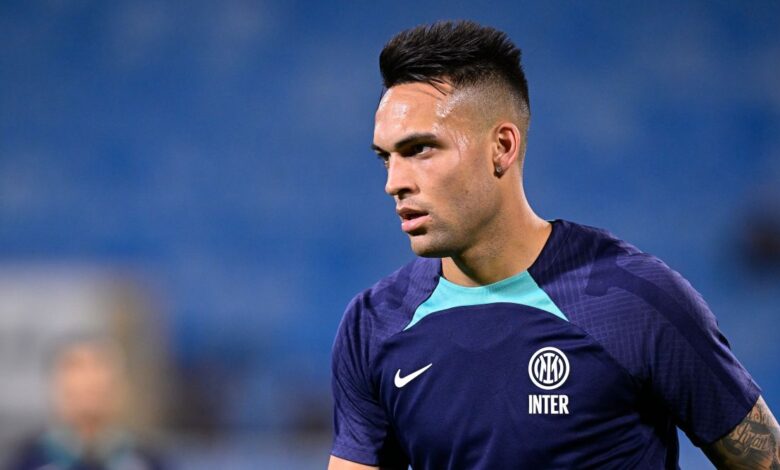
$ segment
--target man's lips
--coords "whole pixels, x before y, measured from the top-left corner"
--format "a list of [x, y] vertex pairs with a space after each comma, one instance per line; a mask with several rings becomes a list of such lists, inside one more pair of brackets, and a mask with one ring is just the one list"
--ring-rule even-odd
[[409, 207], [399, 207], [396, 211], [401, 219], [401, 227], [404, 232], [409, 233], [419, 229], [424, 223], [431, 218], [427, 212]]

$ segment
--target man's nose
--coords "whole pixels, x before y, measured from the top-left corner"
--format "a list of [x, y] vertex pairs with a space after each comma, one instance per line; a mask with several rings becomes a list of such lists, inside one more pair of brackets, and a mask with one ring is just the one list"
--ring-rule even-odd
[[403, 198], [405, 194], [412, 193], [415, 189], [411, 165], [409, 161], [397, 155], [392, 155], [388, 157], [387, 168], [387, 178], [385, 188], [385, 192], [389, 195], [394, 197]]

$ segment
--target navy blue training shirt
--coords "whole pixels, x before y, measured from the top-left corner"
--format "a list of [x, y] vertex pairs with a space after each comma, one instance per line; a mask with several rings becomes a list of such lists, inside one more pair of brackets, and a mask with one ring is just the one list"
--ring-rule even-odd
[[538, 258], [528, 270], [491, 285], [470, 288], [456, 285], [441, 277], [441, 260], [418, 258], [354, 298], [345, 312], [333, 348], [334, 441], [332, 455], [362, 464], [430, 469], [571, 468], [678, 468], [677, 425], [698, 445], [714, 442], [735, 427], [754, 405], [761, 391], [731, 352], [703, 298], [680, 275], [658, 260], [604, 231], [556, 219], [551, 235]]

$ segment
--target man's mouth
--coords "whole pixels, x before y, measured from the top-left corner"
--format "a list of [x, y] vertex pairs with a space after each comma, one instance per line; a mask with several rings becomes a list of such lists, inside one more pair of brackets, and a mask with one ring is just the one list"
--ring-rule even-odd
[[402, 208], [398, 208], [396, 212], [401, 219], [401, 227], [404, 232], [409, 233], [419, 230], [424, 223], [430, 218], [427, 212], [407, 207]]

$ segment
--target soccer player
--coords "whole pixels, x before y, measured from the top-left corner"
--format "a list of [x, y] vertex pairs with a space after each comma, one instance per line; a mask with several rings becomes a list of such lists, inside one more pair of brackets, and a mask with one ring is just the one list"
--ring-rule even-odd
[[355, 297], [346, 310], [333, 347], [334, 440], [329, 466], [331, 470], [383, 468], [445, 469], [560, 468], [678, 468], [677, 425], [721, 468], [780, 468], [780, 429], [751, 377], [733, 355], [706, 303], [687, 281], [658, 259], [600, 229], [561, 220], [546, 221], [532, 212], [523, 190], [522, 173], [530, 115], [527, 83], [520, 65], [520, 52], [503, 32], [469, 22], [442, 22], [401, 32], [386, 45], [379, 58], [386, 90], [376, 110], [373, 147], [387, 169], [386, 192], [394, 198], [402, 229], [409, 237], [416, 259]]

